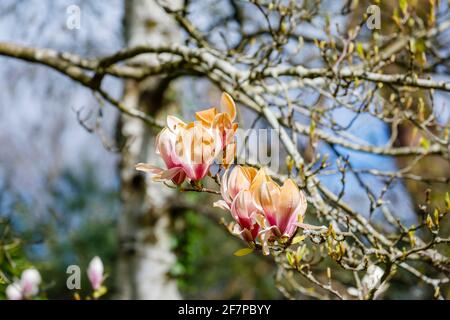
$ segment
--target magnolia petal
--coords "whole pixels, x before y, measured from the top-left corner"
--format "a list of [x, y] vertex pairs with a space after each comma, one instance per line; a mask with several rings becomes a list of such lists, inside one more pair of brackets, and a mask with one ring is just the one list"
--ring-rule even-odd
[[171, 131], [167, 128], [165, 128], [157, 135], [156, 142], [156, 153], [159, 154], [165, 163], [167, 168], [169, 169], [176, 166], [179, 166], [180, 160], [178, 156], [175, 151], [175, 147], [176, 135]]
[[248, 227], [250, 224], [250, 219], [249, 215], [253, 208], [252, 199], [250, 193], [247, 191], [243, 190], [236, 196], [232, 203], [231, 208], [231, 212], [235, 220], [241, 224], [241, 226], [244, 221], [244, 227]]
[[254, 204], [251, 193], [247, 190], [242, 190], [236, 197], [233, 202], [231, 206], [231, 213], [234, 219], [238, 222], [241, 227], [249, 230], [253, 238], [255, 238], [259, 231], [259, 225], [255, 222], [255, 218], [254, 216], [257, 209]]
[[209, 163], [201, 164], [189, 164], [183, 163], [183, 168], [188, 178], [194, 181], [198, 181], [202, 179], [208, 174], [210, 165]]
[[262, 248], [263, 254], [265, 255], [269, 255], [270, 253], [269, 245], [268, 241], [272, 234], [271, 232], [273, 228], [274, 227], [270, 227], [270, 228], [263, 229], [263, 230], [259, 232], [258, 237], [259, 237]]
[[254, 218], [256, 222], [263, 230], [268, 228], [266, 221], [266, 220], [265, 216], [259, 213], [258, 213], [254, 215]]
[[238, 124], [237, 123], [233, 123], [229, 126], [231, 127], [225, 127], [222, 134], [224, 143], [225, 145], [231, 143], [235, 140], [235, 134], [238, 128]]
[[21, 276], [20, 285], [22, 289], [22, 294], [26, 297], [30, 297], [35, 295], [38, 293], [39, 289], [38, 287], [42, 280], [40, 274], [36, 269], [32, 268], [31, 269], [27, 269], [23, 272]]
[[173, 179], [176, 175], [182, 172], [183, 172], [183, 168], [179, 167], [175, 167], [170, 169], [162, 171], [160, 175], [159, 174], [159, 179], [164, 180], [169, 180]]
[[287, 227], [286, 232], [285, 232], [288, 237], [292, 237], [295, 233], [297, 229], [297, 226], [303, 222], [303, 217], [306, 211], [307, 205], [307, 203], [305, 195], [303, 191], [299, 190], [299, 202], [294, 212], [292, 212], [291, 216], [289, 219]]
[[260, 168], [256, 173], [253, 179], [252, 178], [252, 183], [249, 190], [255, 195], [259, 190], [261, 186], [262, 183], [270, 180], [270, 179], [267, 175], [265, 168]]
[[172, 182], [177, 185], [181, 185], [185, 180], [186, 178], [186, 174], [183, 169], [179, 173], [172, 178]]
[[235, 224], [233, 230], [232, 229], [232, 234], [239, 237], [248, 242], [253, 241], [252, 233], [247, 229], [246, 228], [242, 228], [239, 224]]
[[283, 234], [291, 235], [295, 232], [296, 228], [296, 224], [298, 221], [297, 217], [301, 203], [301, 196], [300, 191], [297, 186], [292, 179], [287, 179], [284, 183], [280, 190], [280, 200], [277, 211], [277, 224]]
[[183, 128], [177, 132], [176, 140], [175, 145], [175, 151], [180, 160], [184, 165], [188, 164], [192, 164], [193, 152], [195, 151], [192, 149], [194, 137], [194, 133], [191, 128], [187, 129]]
[[242, 190], [248, 189], [251, 181], [248, 178], [248, 176], [241, 166], [237, 166], [232, 169], [228, 179], [228, 188], [227, 188], [229, 196], [233, 199]]
[[220, 102], [221, 108], [223, 108], [230, 117], [233, 122], [236, 117], [236, 106], [233, 99], [232, 98], [228, 93], [224, 92], [223, 92], [221, 97], [221, 101]]
[[248, 229], [244, 228], [242, 228], [239, 224], [235, 224], [233, 230], [232, 229], [232, 234], [248, 242], [253, 241], [251, 233]]
[[224, 145], [222, 141], [222, 136], [219, 130], [214, 130], [212, 135], [213, 147], [214, 148], [212, 154], [213, 152], [213, 157], [216, 158], [221, 154]]
[[167, 121], [167, 127], [173, 132], [177, 132], [178, 129], [181, 128], [185, 127], [187, 125], [182, 120], [174, 116], [167, 116], [166, 123]]
[[228, 144], [225, 148], [222, 160], [222, 165], [226, 168], [230, 167], [234, 162], [234, 160], [236, 156], [236, 144], [234, 143], [230, 144]]
[[282, 212], [288, 214], [294, 212], [300, 204], [301, 198], [300, 191], [297, 185], [293, 181], [292, 179], [287, 179], [284, 183], [280, 190], [281, 192], [281, 196], [280, 209], [282, 209]]
[[226, 170], [222, 177], [221, 184], [221, 194], [226, 203], [230, 205], [233, 199], [229, 196], [228, 187], [228, 177], [231, 170], [227, 169], [229, 170]]
[[90, 262], [87, 271], [88, 277], [92, 287], [95, 290], [99, 290], [101, 286], [104, 279], [104, 274], [103, 276], [104, 268], [103, 263], [101, 259], [97, 256], [95, 256]]
[[213, 203], [213, 207], [217, 207], [220, 208], [224, 210], [230, 210], [230, 206], [228, 205], [226, 201], [222, 200], [219, 200]]
[[242, 226], [238, 223], [236, 223], [231, 231], [233, 235], [239, 236], [239, 237], [248, 242], [251, 242], [255, 240], [259, 233], [259, 226], [257, 225], [252, 225], [250, 229]]
[[23, 298], [22, 290], [20, 284], [19, 284], [15, 282], [7, 286], [5, 292], [6, 296], [8, 299], [9, 300], [22, 300]]
[[232, 129], [235, 127], [231, 120], [229, 115], [225, 113], [220, 113], [215, 116], [215, 117], [212, 124], [212, 128], [216, 129], [220, 134], [221, 141], [222, 143], [222, 147], [224, 147], [229, 143], [231, 143], [234, 139], [234, 135], [236, 130]]
[[254, 179], [258, 171], [255, 168], [247, 166], [246, 167], [242, 167], [242, 169], [244, 173], [247, 177], [248, 181], [252, 182]]
[[154, 173], [154, 174], [158, 174], [164, 171], [164, 170], [159, 167], [146, 163], [139, 163], [135, 165], [135, 169], [139, 171]]
[[225, 131], [225, 129], [230, 129], [233, 127], [232, 122], [232, 121], [230, 118], [229, 114], [225, 113], [219, 113], [214, 116], [214, 118], [212, 124], [213, 127], [216, 127], [221, 129], [221, 131]]
[[204, 124], [208, 126], [211, 126], [215, 117], [217, 113], [217, 109], [213, 107], [212, 108], [200, 111], [195, 113], [195, 115], [196, 119], [200, 121]]
[[234, 224], [232, 231], [231, 231], [233, 235], [240, 236], [241, 236], [241, 235], [243, 231], [243, 230], [240, 225], [236, 223], [237, 224]]
[[277, 184], [271, 181], [266, 182], [262, 182], [262, 183], [259, 189], [256, 193], [256, 197], [255, 198], [256, 202], [259, 206], [264, 212], [270, 224], [272, 225], [276, 224], [276, 219], [277, 209], [279, 204], [280, 198], [280, 189]]

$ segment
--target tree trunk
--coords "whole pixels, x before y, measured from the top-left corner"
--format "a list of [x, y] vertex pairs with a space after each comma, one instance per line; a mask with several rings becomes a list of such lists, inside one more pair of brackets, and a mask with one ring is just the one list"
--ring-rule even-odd
[[[119, 231], [120, 248], [117, 279], [120, 299], [179, 299], [180, 295], [175, 280], [168, 277], [168, 273], [176, 258], [171, 251], [170, 230], [171, 222], [169, 202], [173, 194], [172, 190], [161, 186], [135, 170], [134, 166], [139, 162], [161, 163], [155, 152], [155, 131], [144, 124], [141, 120], [121, 114], [118, 125], [118, 131], [123, 147], [120, 167], [121, 185], [121, 196], [123, 204], [123, 211], [119, 220]], [[126, 0], [125, 5], [125, 38], [127, 46], [149, 43], [155, 44], [172, 43], [179, 39], [175, 22], [152, 0]], [[163, 97], [170, 81], [158, 76], [139, 82], [129, 80], [125, 84], [123, 101], [128, 107], [136, 107], [158, 118], [162, 118], [172, 106], [168, 105]], [[147, 63], [156, 59], [153, 55], [137, 58], [136, 63], [143, 60]]]

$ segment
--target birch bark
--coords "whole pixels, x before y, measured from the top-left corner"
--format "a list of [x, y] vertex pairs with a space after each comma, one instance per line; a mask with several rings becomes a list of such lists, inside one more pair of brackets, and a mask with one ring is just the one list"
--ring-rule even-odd
[[[123, 211], [119, 220], [119, 231], [120, 249], [118, 267], [118, 279], [119, 299], [179, 299], [180, 295], [175, 280], [168, 277], [168, 273], [176, 258], [171, 251], [170, 236], [171, 217], [169, 204], [173, 193], [171, 189], [165, 188], [138, 173], [133, 166], [139, 162], [159, 163], [160, 159], [154, 152], [155, 133], [140, 120], [121, 114], [118, 125], [118, 134], [124, 147], [120, 164], [121, 188], [121, 196], [123, 203]], [[171, 43], [179, 39], [176, 24], [153, 0], [126, 0], [125, 4], [124, 35], [127, 46], [146, 43], [156, 44]], [[128, 107], [135, 107], [156, 117], [163, 118], [172, 107], [163, 97], [169, 83], [167, 79], [154, 77], [141, 82], [129, 81], [125, 83], [123, 100]], [[155, 56], [149, 55], [138, 59], [144, 59], [148, 62], [154, 60]]]

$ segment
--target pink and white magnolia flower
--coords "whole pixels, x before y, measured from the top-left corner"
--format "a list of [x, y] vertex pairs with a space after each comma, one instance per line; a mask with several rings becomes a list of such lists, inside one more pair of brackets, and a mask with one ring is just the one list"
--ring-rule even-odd
[[195, 121], [180, 127], [176, 135], [175, 150], [175, 154], [181, 161], [181, 165], [186, 175], [190, 180], [195, 181], [201, 180], [208, 174], [210, 167], [222, 150], [220, 132], [213, 128], [207, 128], [200, 121]]
[[306, 198], [303, 192], [300, 190], [292, 179], [287, 179], [281, 187], [267, 174], [264, 167], [257, 171], [250, 167], [236, 166], [224, 173], [221, 183], [221, 194], [223, 199], [214, 203], [214, 206], [230, 211], [234, 219], [238, 224], [237, 232], [247, 241], [253, 241], [258, 237], [263, 248], [264, 253], [268, 255], [268, 240], [275, 235], [276, 238], [285, 237], [290, 238], [295, 234], [297, 227], [301, 225], [307, 206]]
[[222, 177], [221, 182], [221, 193], [223, 200], [216, 201], [214, 205], [222, 208], [226, 210], [230, 210], [233, 201], [240, 191], [245, 190], [249, 190], [252, 183], [255, 177], [257, 172], [255, 168], [249, 167], [244, 167], [237, 165], [232, 169], [226, 170]]
[[294, 235], [305, 214], [307, 206], [306, 198], [304, 194], [292, 179], [287, 179], [281, 187], [275, 182], [271, 180], [262, 181], [254, 188], [254, 199], [257, 207], [262, 210], [270, 228], [273, 232], [275, 236], [279, 237], [284, 236], [290, 238]]
[[38, 271], [33, 268], [23, 270], [20, 280], [13, 283], [8, 286], [6, 290], [6, 294], [9, 300], [17, 300], [28, 299], [38, 294], [39, 290], [39, 286], [42, 280], [40, 275]]
[[254, 202], [252, 196], [251, 192], [247, 190], [240, 191], [232, 202], [230, 211], [233, 217], [238, 224], [238, 228], [235, 229], [234, 233], [240, 235], [246, 242], [255, 241], [258, 235], [259, 235], [260, 227], [257, 221], [257, 216], [259, 211]]
[[186, 123], [176, 117], [172, 116], [167, 116], [167, 127], [160, 132], [156, 140], [156, 151], [161, 157], [165, 163], [167, 169], [163, 169], [153, 165], [144, 163], [140, 163], [135, 166], [137, 170], [153, 173], [155, 180], [172, 180], [175, 184], [179, 185], [184, 182], [186, 178], [192, 181], [198, 181], [204, 178], [208, 174], [210, 167], [222, 152], [225, 152], [224, 157], [224, 163], [231, 163], [234, 158], [234, 134], [237, 128], [237, 124], [233, 123], [236, 113], [234, 102], [229, 95], [225, 94], [222, 97], [222, 104], [225, 105], [228, 111], [220, 113], [214, 108], [196, 113], [197, 121]]
[[239, 234], [242, 238], [248, 242], [253, 241], [257, 238], [260, 228], [256, 221], [257, 221], [256, 216], [259, 212], [253, 200], [252, 194], [249, 190], [257, 172], [254, 168], [248, 167], [235, 166], [233, 169], [228, 169], [223, 175], [221, 183], [221, 194], [224, 200], [220, 200], [214, 203], [214, 206], [230, 211], [231, 215], [238, 224], [234, 233]]
[[213, 128], [219, 130], [221, 138], [221, 144], [223, 149], [228, 145], [234, 143], [234, 135], [238, 127], [238, 123], [233, 123], [236, 117], [236, 106], [231, 96], [225, 92], [223, 92], [221, 97], [220, 106], [220, 111], [215, 107], [197, 112], [196, 113], [196, 119], [202, 122], [203, 125], [209, 128]]
[[156, 153], [160, 155], [167, 168], [166, 170], [150, 164], [144, 163], [140, 163], [136, 165], [136, 169], [140, 171], [149, 172], [155, 174], [153, 179], [157, 181], [166, 180], [172, 180], [177, 185], [183, 183], [186, 178], [186, 174], [183, 169], [180, 158], [177, 155], [175, 151], [175, 144], [179, 127], [187, 125], [177, 118], [172, 116], [167, 116], [167, 123], [168, 127], [162, 129], [156, 138]]
[[90, 261], [87, 271], [88, 278], [90, 282], [93, 289], [98, 291], [101, 287], [104, 280], [104, 267], [101, 259], [97, 256]]
[[21, 300], [24, 298], [20, 284], [16, 283], [11, 283], [13, 284], [8, 285], [5, 292], [8, 299], [9, 300]]

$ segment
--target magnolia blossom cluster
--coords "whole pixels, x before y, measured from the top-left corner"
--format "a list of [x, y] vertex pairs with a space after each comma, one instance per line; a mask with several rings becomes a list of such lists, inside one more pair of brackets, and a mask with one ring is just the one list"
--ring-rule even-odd
[[233, 162], [235, 153], [235, 140], [234, 135], [239, 125], [233, 122], [236, 116], [236, 109], [234, 101], [227, 93], [223, 93], [220, 102], [221, 109], [219, 112], [215, 107], [205, 110], [196, 113], [196, 120], [192, 122], [186, 123], [174, 116], [167, 116], [167, 125], [158, 135], [156, 141], [156, 152], [160, 155], [166, 166], [166, 170], [151, 164], [140, 163], [135, 166], [137, 170], [154, 173], [154, 180], [170, 180], [177, 185], [181, 184], [187, 179], [194, 182], [201, 180], [208, 174], [210, 167], [219, 156], [222, 155], [222, 165], [227, 166]]
[[153, 173], [155, 180], [170, 180], [178, 186], [186, 180], [196, 182], [204, 178], [208, 173], [211, 165], [222, 152], [222, 168], [226, 170], [221, 179], [221, 194], [224, 199], [213, 203], [218, 207], [229, 211], [236, 222], [233, 233], [237, 234], [250, 244], [260, 243], [266, 255], [268, 252], [268, 244], [276, 240], [284, 241], [291, 238], [295, 233], [303, 218], [307, 205], [305, 196], [292, 179], [287, 179], [281, 187], [267, 174], [264, 168], [257, 170], [253, 167], [239, 166], [229, 168], [234, 159], [236, 146], [235, 135], [238, 125], [234, 122], [236, 115], [236, 107], [234, 101], [227, 93], [223, 93], [221, 99], [221, 111], [214, 107], [196, 113], [196, 121], [187, 123], [173, 116], [167, 116], [167, 126], [158, 135], [156, 141], [156, 150], [166, 164], [166, 169], [160, 168], [150, 164], [138, 163], [135, 169]]
[[31, 268], [23, 271], [20, 279], [16, 281], [9, 285], [6, 289], [6, 295], [9, 300], [17, 300], [30, 299], [37, 295], [39, 291], [39, 286], [41, 282], [41, 277], [39, 272], [35, 268]]
[[287, 179], [281, 187], [267, 174], [264, 168], [257, 170], [251, 167], [236, 166], [232, 169], [228, 169], [224, 174], [221, 183], [221, 193], [223, 200], [216, 201], [213, 205], [229, 211], [237, 223], [234, 232], [251, 244], [259, 240], [265, 253], [268, 254], [268, 242], [273, 239], [286, 240], [292, 237], [301, 223], [307, 207], [307, 202], [304, 194], [292, 179]]

